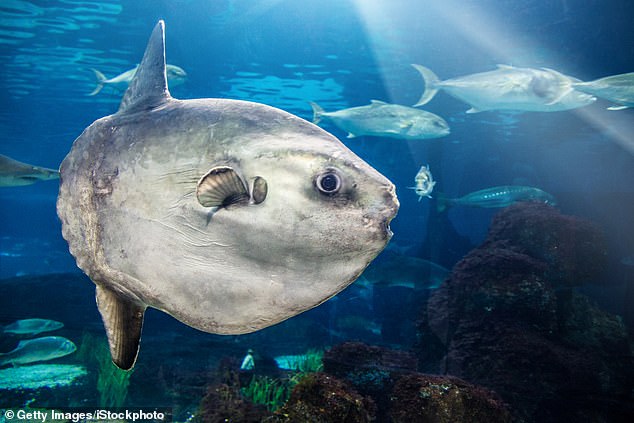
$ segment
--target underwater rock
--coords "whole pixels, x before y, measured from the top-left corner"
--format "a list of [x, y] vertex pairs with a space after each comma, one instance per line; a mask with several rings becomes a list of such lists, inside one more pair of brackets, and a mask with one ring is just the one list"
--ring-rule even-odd
[[510, 405], [517, 420], [528, 422], [561, 422], [627, 421], [634, 416], [634, 361], [626, 329], [620, 319], [601, 310], [587, 298], [573, 291], [572, 287], [596, 277], [602, 269], [605, 244], [601, 234], [592, 224], [570, 216], [564, 216], [548, 206], [524, 202], [510, 207], [496, 216], [488, 239], [456, 264], [449, 279], [431, 295], [424, 312], [419, 335], [419, 366], [422, 371], [450, 374], [494, 390]]
[[403, 372], [410, 371], [415, 371], [417, 366], [416, 358], [411, 352], [392, 350], [376, 346], [372, 346], [359, 342], [346, 342], [335, 346], [325, 352], [323, 357], [324, 371], [338, 377], [349, 378], [350, 373], [358, 372], [362, 369], [374, 369], [379, 368], [394, 372], [399, 371]]
[[417, 360], [415, 355], [409, 352], [392, 350], [376, 346], [372, 346], [357, 342], [345, 342], [326, 351], [323, 358], [324, 371], [338, 378], [348, 380], [361, 395], [371, 397], [377, 407], [377, 421], [385, 421], [385, 414], [389, 404], [389, 394], [396, 380], [402, 375], [417, 371]]
[[314, 373], [306, 376], [295, 386], [287, 403], [270, 418], [263, 420], [268, 423], [297, 422], [330, 423], [362, 423], [374, 421], [375, 407], [373, 401], [360, 395], [347, 383], [324, 373]]
[[511, 423], [511, 415], [506, 406], [495, 394], [480, 387], [475, 386], [453, 377], [416, 374], [401, 377], [396, 383], [390, 397], [390, 421], [394, 423], [453, 423], [458, 422], [481, 423]]
[[204, 423], [218, 423], [222, 422], [245, 423], [259, 423], [266, 417], [270, 415], [264, 406], [259, 406], [243, 399], [240, 394], [239, 390], [234, 387], [221, 383], [210, 387], [201, 402], [198, 413], [198, 420]]
[[534, 202], [526, 202], [513, 205], [503, 210], [494, 217], [489, 232], [487, 242], [506, 241], [516, 249], [534, 258], [542, 261], [548, 265], [548, 279], [559, 286], [578, 286], [586, 282], [591, 282], [601, 274], [607, 264], [607, 245], [604, 233], [592, 222], [576, 217], [561, 214], [557, 209], [542, 203]]

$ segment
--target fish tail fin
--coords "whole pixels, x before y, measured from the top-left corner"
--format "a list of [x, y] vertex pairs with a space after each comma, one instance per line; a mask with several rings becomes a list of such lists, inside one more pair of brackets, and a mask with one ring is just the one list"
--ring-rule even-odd
[[420, 73], [423, 78], [425, 84], [425, 88], [423, 93], [418, 101], [413, 107], [421, 106], [427, 103], [435, 96], [438, 91], [437, 85], [441, 82], [435, 73], [429, 69], [421, 65], [413, 64], [411, 65]]
[[436, 200], [436, 207], [437, 213], [443, 213], [447, 208], [450, 204], [450, 199], [449, 199], [442, 194], [438, 194]]
[[313, 112], [313, 123], [316, 124], [320, 122], [321, 120], [321, 115], [325, 112], [323, 108], [322, 108], [317, 104], [313, 102], [309, 102], [312, 108]]
[[92, 96], [93, 96], [99, 93], [102, 89], [104, 85], [104, 83], [107, 79], [104, 74], [97, 70], [93, 68], [91, 69], [94, 73], [97, 80], [97, 87], [89, 94], [87, 95]]

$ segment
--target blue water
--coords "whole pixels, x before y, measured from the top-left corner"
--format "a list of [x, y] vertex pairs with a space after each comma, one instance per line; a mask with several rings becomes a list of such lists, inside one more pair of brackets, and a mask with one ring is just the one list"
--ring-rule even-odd
[[[93, 121], [117, 110], [122, 93], [106, 88], [96, 96], [87, 96], [95, 87], [94, 67], [110, 78], [137, 65], [142, 56], [149, 34], [159, 18], [166, 21], [166, 60], [187, 70], [187, 82], [171, 90], [175, 98], [217, 97], [250, 100], [276, 106], [311, 121], [313, 113], [307, 101], [315, 101], [328, 111], [369, 104], [372, 99], [407, 105], [415, 104], [423, 91], [422, 79], [409, 64], [418, 63], [432, 68], [441, 80], [494, 69], [497, 64], [537, 68], [548, 67], [583, 80], [634, 71], [634, 3], [628, 0], [476, 0], [472, 1], [362, 0], [193, 0], [97, 1], [57, 0], [43, 1], [3, 0], [0, 5], [0, 153], [25, 162], [56, 169], [81, 131]], [[454, 208], [447, 214], [453, 233], [432, 235], [430, 225], [436, 215], [434, 199], [419, 200], [411, 188], [420, 165], [428, 164], [437, 182], [434, 194], [454, 197], [497, 185], [533, 185], [556, 196], [561, 212], [591, 220], [606, 232], [610, 265], [601, 288], [593, 296], [609, 311], [621, 315], [628, 306], [621, 297], [624, 271], [630, 272], [634, 241], [634, 110], [608, 111], [609, 103], [603, 100], [577, 110], [548, 113], [487, 112], [465, 115], [468, 105], [442, 92], [423, 108], [444, 117], [452, 128], [449, 137], [411, 141], [370, 137], [346, 139], [346, 133], [333, 126], [323, 125], [355, 152], [395, 183], [402, 208], [392, 224], [392, 248], [451, 267], [465, 254], [484, 240], [495, 209]], [[0, 278], [59, 273], [79, 273], [60, 233], [60, 225], [55, 212], [58, 182], [43, 182], [31, 186], [0, 188]], [[335, 305], [328, 303], [313, 313], [328, 313]]]

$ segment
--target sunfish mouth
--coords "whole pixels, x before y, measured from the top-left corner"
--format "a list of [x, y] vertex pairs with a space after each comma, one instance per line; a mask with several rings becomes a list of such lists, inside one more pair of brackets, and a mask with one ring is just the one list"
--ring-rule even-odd
[[381, 227], [384, 232], [389, 239], [393, 234], [390, 228], [390, 223], [397, 214], [400, 206], [400, 204], [396, 195], [395, 188], [396, 187], [392, 184], [385, 186], [384, 200], [384, 204], [383, 208], [379, 211], [379, 215], [381, 218]]

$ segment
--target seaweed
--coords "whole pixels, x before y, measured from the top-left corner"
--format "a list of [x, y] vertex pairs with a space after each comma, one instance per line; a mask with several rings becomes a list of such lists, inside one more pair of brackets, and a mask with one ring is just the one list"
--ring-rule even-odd
[[301, 372], [290, 375], [288, 378], [281, 379], [260, 375], [254, 375], [249, 384], [240, 390], [243, 396], [255, 404], [263, 405], [270, 411], [275, 411], [283, 406], [289, 398], [292, 390], [307, 373]]
[[96, 367], [97, 371], [97, 380], [96, 387], [99, 394], [99, 404], [103, 407], [120, 407], [124, 405], [128, 392], [129, 380], [133, 371], [125, 371], [120, 369], [112, 362], [107, 341], [97, 337], [89, 333], [85, 333], [83, 337], [78, 355], [82, 361], [90, 363]]
[[263, 405], [270, 411], [275, 411], [284, 405], [289, 398], [292, 390], [304, 377], [315, 372], [319, 372], [323, 370], [323, 350], [309, 349], [305, 354], [290, 356], [282, 356], [287, 360], [286, 364], [290, 366], [290, 371], [286, 377], [278, 378], [265, 375], [253, 375], [248, 384], [240, 389], [243, 396], [255, 404]]

